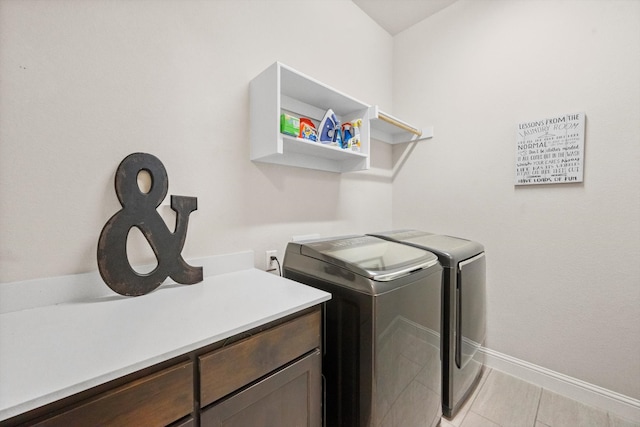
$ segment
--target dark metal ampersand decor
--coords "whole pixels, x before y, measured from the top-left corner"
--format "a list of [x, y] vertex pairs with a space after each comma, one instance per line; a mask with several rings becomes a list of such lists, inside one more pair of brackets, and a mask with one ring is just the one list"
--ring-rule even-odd
[[[168, 177], [165, 167], [157, 157], [146, 153], [132, 153], [119, 164], [115, 177], [115, 189], [122, 208], [108, 220], [101, 232], [98, 244], [97, 257], [100, 274], [107, 285], [118, 294], [130, 296], [144, 295], [154, 290], [168, 277], [182, 284], [193, 284], [203, 280], [202, 267], [195, 267], [188, 265], [181, 255], [185, 241], [190, 213], [197, 209], [197, 198], [184, 196], [171, 196], [171, 208], [177, 213], [175, 231], [171, 232], [156, 209], [164, 199], [168, 191]], [[148, 274], [139, 274], [131, 267], [127, 255], [126, 244], [129, 232], [132, 227], [137, 227], [142, 233], [151, 247], [157, 259], [157, 267]], [[148, 172], [151, 178], [151, 186], [148, 192], [141, 191], [138, 185], [138, 174], [142, 171]]]

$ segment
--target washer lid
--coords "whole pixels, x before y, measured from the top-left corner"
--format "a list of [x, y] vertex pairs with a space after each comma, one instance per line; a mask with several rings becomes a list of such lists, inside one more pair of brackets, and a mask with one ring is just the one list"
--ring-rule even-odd
[[359, 236], [340, 239], [309, 242], [302, 244], [300, 250], [302, 255], [311, 257], [342, 267], [362, 276], [378, 281], [390, 281], [409, 274], [417, 270], [428, 268], [438, 263], [438, 258], [433, 253], [413, 247], [381, 239], [371, 236]]

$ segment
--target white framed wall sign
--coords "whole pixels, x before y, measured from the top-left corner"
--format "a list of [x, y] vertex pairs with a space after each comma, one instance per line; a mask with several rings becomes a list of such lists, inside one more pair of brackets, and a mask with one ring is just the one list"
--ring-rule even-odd
[[585, 119], [585, 112], [580, 112], [521, 122], [517, 125], [515, 163], [515, 185], [559, 184], [583, 182]]

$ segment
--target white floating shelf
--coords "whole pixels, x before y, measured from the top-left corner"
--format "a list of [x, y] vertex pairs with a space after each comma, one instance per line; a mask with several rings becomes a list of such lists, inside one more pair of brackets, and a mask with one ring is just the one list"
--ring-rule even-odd
[[[432, 130], [422, 130], [380, 111], [377, 106], [372, 106], [334, 89], [277, 61], [250, 82], [250, 157], [252, 161], [278, 164], [336, 172], [346, 172], [370, 169], [370, 137], [392, 144], [428, 138], [433, 134]], [[328, 109], [332, 109], [341, 123], [361, 120], [360, 132], [361, 142], [360, 153], [281, 134], [280, 129], [280, 115], [284, 112], [299, 117], [307, 117], [319, 123]]]
[[[369, 169], [369, 136], [368, 105], [298, 72], [283, 64], [276, 62], [250, 82], [250, 122], [251, 160], [335, 172], [345, 172]], [[342, 123], [362, 119], [361, 136], [361, 152], [358, 153], [286, 135], [280, 133], [280, 116], [282, 112], [289, 112], [300, 117], [308, 117], [319, 122], [330, 107]]]

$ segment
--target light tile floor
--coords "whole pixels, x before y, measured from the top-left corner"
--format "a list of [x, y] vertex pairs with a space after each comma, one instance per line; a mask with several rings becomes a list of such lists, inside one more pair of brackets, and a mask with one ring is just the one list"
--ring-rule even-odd
[[499, 371], [486, 369], [475, 392], [452, 420], [442, 418], [441, 427], [640, 427], [640, 424], [625, 420], [611, 413], [588, 406], [503, 373]]

